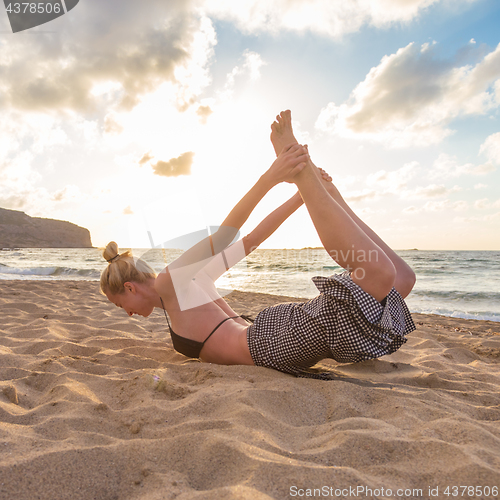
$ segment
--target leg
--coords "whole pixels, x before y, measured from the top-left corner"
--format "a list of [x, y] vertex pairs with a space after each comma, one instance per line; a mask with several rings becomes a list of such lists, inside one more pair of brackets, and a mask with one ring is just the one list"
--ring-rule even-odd
[[[404, 298], [409, 294], [415, 282], [415, 275], [411, 269], [379, 236], [354, 214], [337, 189], [331, 182], [331, 178], [321, 174], [311, 161], [311, 165], [324, 187], [329, 194], [353, 221], [365, 234], [391, 261], [396, 270], [396, 277], [394, 283], [395, 288]], [[292, 143], [297, 142], [293, 134], [290, 111], [284, 111], [277, 116], [275, 121], [271, 126], [271, 139], [277, 155], [284, 146]], [[363, 255], [362, 253], [358, 253], [358, 261]], [[336, 251], [328, 253], [336, 260], [333, 254]], [[351, 254], [356, 250], [353, 246], [351, 250]], [[372, 251], [377, 249], [371, 248]], [[345, 266], [339, 262], [340, 265]]]
[[351, 272], [352, 279], [365, 291], [370, 294], [378, 301], [382, 301], [394, 285], [396, 277], [396, 269], [391, 260], [377, 244], [373, 242], [326, 190], [313, 169], [311, 162], [300, 173], [295, 176], [295, 182], [306, 205], [315, 227], [325, 249], [338, 264]]
[[379, 246], [390, 259], [395, 267], [396, 271], [396, 277], [394, 286], [404, 299], [411, 292], [416, 280], [415, 274], [408, 264], [399, 256], [367, 225], [355, 214], [345, 201], [338, 190], [330, 180], [326, 180], [324, 175], [321, 179], [325, 188], [333, 198], [345, 211], [351, 218], [365, 233], [371, 240]]

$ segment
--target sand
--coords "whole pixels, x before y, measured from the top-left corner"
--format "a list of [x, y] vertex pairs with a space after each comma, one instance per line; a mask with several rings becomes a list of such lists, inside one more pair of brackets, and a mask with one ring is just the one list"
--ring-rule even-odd
[[[333, 381], [299, 379], [265, 368], [249, 366], [220, 366], [189, 360], [173, 351], [163, 315], [155, 312], [150, 318], [130, 318], [99, 294], [97, 282], [0, 281], [0, 499], [199, 499], [372, 498], [495, 498], [493, 487], [500, 487], [500, 323], [414, 314], [417, 329], [399, 352], [381, 359], [353, 365], [338, 365], [332, 361], [321, 362], [321, 368], [333, 370], [343, 377]], [[234, 292], [227, 297], [236, 312], [254, 314], [267, 305], [290, 299], [271, 295]], [[456, 497], [446, 496], [446, 486], [479, 487], [483, 490], [459, 490]]]

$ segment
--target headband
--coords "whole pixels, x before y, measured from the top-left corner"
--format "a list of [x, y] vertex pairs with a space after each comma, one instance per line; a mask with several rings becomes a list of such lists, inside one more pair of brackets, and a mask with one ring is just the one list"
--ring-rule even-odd
[[118, 254], [113, 257], [109, 259], [107, 259], [108, 264], [109, 263], [113, 263], [112, 262], [119, 257], [119, 254]]

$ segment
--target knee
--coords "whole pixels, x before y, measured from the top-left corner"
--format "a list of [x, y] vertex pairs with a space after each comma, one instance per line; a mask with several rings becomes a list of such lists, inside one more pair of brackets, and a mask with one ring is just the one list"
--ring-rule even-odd
[[397, 275], [396, 268], [390, 259], [384, 254], [383, 258], [379, 259], [376, 263], [372, 263], [372, 265], [357, 269], [352, 274], [353, 281], [355, 281], [360, 287], [379, 301], [383, 300], [391, 290], [395, 284]]
[[378, 271], [378, 279], [382, 293], [386, 293], [383, 295], [386, 296], [394, 286], [396, 282], [397, 276], [397, 271], [392, 261], [388, 257], [381, 262]]
[[416, 282], [416, 275], [412, 269], [410, 268], [408, 268], [408, 272], [406, 278], [405, 277], [408, 288], [409, 286], [409, 290], [410, 292], [413, 288]]
[[399, 293], [404, 298], [409, 295], [413, 288], [416, 282], [416, 276], [414, 272], [411, 268], [407, 267], [407, 268], [398, 271], [395, 284], [394, 286]]

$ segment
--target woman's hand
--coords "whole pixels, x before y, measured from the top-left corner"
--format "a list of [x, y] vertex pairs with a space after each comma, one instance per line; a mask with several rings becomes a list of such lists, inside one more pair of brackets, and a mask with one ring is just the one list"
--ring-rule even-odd
[[327, 182], [332, 182], [332, 177], [323, 169], [318, 167], [318, 169], [320, 173], [323, 180]]
[[305, 167], [309, 158], [307, 148], [298, 144], [292, 144], [283, 148], [283, 149], [271, 166], [265, 174], [271, 184], [274, 185], [284, 182], [293, 182], [293, 178]]

